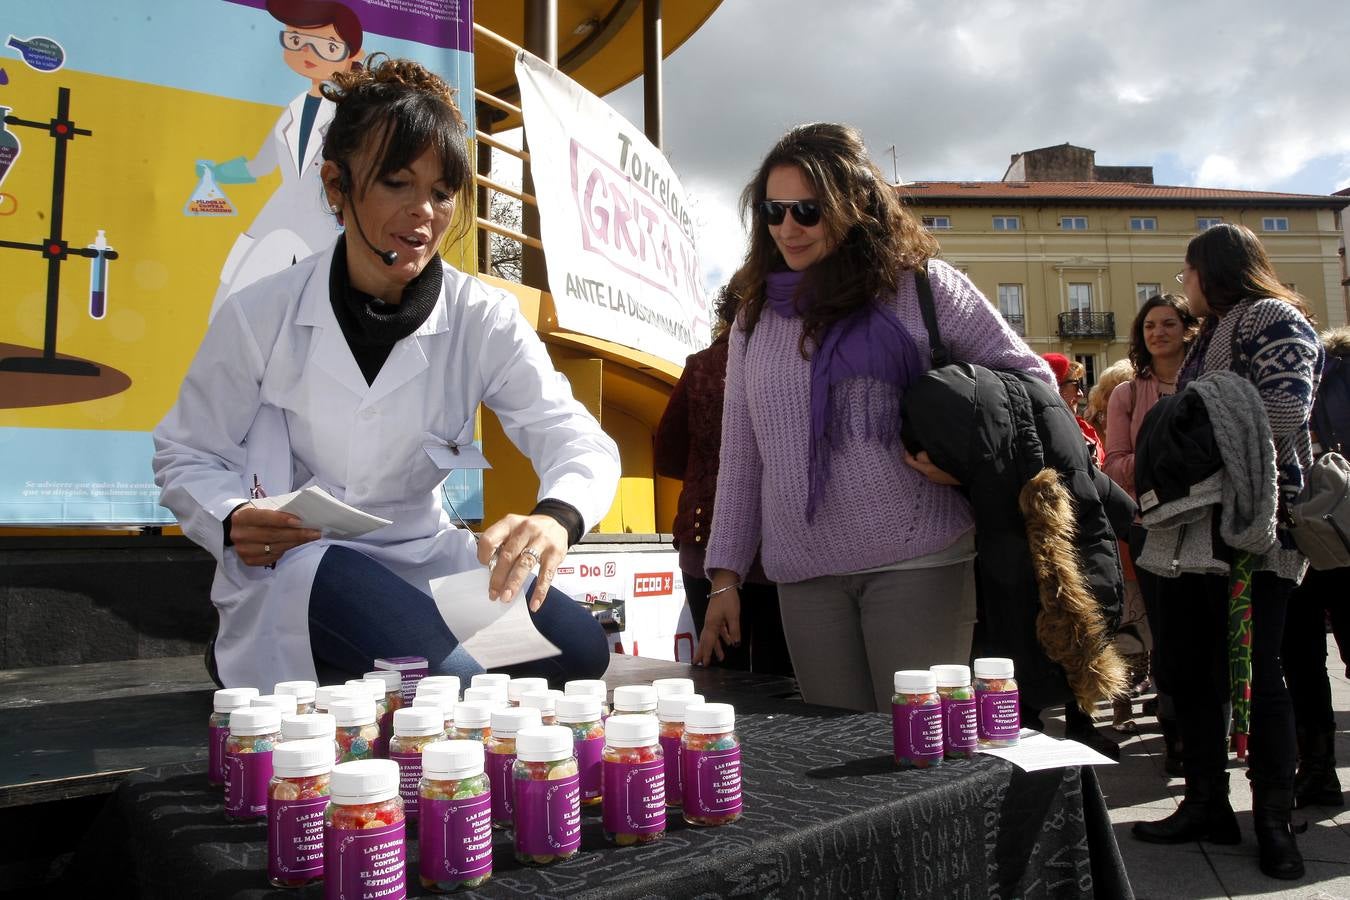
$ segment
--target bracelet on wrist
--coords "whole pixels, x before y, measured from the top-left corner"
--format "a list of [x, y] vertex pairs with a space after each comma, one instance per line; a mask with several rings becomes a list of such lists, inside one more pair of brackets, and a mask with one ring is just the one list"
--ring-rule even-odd
[[722, 593], [735, 589], [739, 589], [742, 585], [742, 583], [734, 583], [711, 591], [708, 598], [711, 599]]

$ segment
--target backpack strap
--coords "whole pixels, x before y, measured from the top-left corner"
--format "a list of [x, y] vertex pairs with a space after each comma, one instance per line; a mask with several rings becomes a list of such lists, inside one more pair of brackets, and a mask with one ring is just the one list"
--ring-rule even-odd
[[951, 356], [942, 341], [937, 321], [933, 294], [925, 264], [924, 268], [916, 269], [914, 273], [920, 309], [929, 341], [932, 367], [936, 369], [948, 365], [951, 361]]

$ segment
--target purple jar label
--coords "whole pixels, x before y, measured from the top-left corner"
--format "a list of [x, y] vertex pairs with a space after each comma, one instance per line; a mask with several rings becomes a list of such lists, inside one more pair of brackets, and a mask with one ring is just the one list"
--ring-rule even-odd
[[268, 876], [274, 879], [298, 880], [322, 875], [324, 868], [324, 838], [323, 817], [330, 798], [326, 796], [304, 800], [269, 800], [267, 812], [268, 830]]
[[996, 741], [1016, 740], [1020, 731], [1020, 718], [1019, 695], [1015, 690], [1002, 692], [977, 692], [979, 738], [983, 740]]
[[664, 755], [664, 765], [666, 797], [667, 803], [678, 806], [683, 803], [683, 775], [681, 762], [682, 744], [681, 736], [662, 736], [658, 739]]
[[389, 758], [398, 764], [400, 773], [399, 794], [404, 804], [405, 816], [414, 817], [419, 814], [419, 787], [422, 775], [422, 756], [419, 751], [409, 753], [391, 753]]
[[226, 754], [225, 809], [227, 814], [236, 818], [263, 818], [267, 815], [268, 786], [273, 776], [271, 751], [247, 753]]
[[519, 851], [529, 855], [548, 856], [565, 854], [577, 850], [580, 845], [580, 783], [577, 774], [556, 780], [514, 779], [515, 831], [515, 843]]
[[713, 751], [683, 750], [684, 811], [688, 815], [699, 817], [726, 816], [742, 812], [740, 747], [730, 749]]
[[225, 743], [229, 735], [229, 726], [211, 726], [209, 730], [208, 761], [208, 781], [213, 784], [224, 784], [226, 779], [225, 762]]
[[574, 750], [578, 765], [582, 801], [595, 799], [602, 796], [602, 762], [604, 743], [604, 737], [598, 737], [574, 742]]
[[603, 828], [609, 833], [644, 834], [664, 831], [666, 826], [665, 760], [654, 760], [641, 763], [625, 763], [605, 762], [603, 769]]
[[978, 730], [975, 699], [943, 699], [942, 704], [945, 732], [945, 749], [951, 751], [973, 751], [977, 745]]
[[493, 865], [491, 818], [491, 802], [488, 792], [467, 800], [422, 799], [422, 813], [419, 819], [420, 873], [423, 878], [438, 882], [466, 880], [490, 873]]
[[943, 717], [940, 702], [928, 705], [910, 704], [892, 704], [894, 751], [897, 760], [935, 760], [943, 756]]
[[405, 822], [400, 821], [395, 824], [375, 829], [351, 830], [326, 827], [324, 834], [325, 875], [324, 892], [325, 900], [400, 900], [406, 896], [406, 855]]
[[375, 669], [399, 671], [401, 679], [400, 686], [400, 694], [406, 707], [410, 705], [415, 697], [417, 685], [428, 673], [428, 661], [424, 658], [407, 656], [409, 657], [388, 657], [375, 661]]
[[489, 781], [491, 796], [491, 818], [494, 823], [511, 824], [513, 808], [512, 781], [512, 768], [516, 758], [515, 754], [486, 753], [485, 758], [485, 768]]

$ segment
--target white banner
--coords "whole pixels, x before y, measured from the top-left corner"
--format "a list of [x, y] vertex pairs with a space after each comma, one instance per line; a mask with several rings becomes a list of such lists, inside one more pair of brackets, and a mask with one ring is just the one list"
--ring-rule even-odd
[[553, 585], [576, 600], [623, 605], [624, 631], [610, 637], [612, 652], [679, 662], [691, 662], [698, 641], [686, 602], [677, 553], [673, 548], [650, 550], [617, 550], [599, 545], [582, 545], [573, 549], [558, 568]]
[[687, 355], [709, 344], [709, 316], [691, 215], [682, 186], [662, 153], [649, 143], [640, 130], [564, 74], [532, 56], [520, 54], [516, 66], [551, 290], [561, 327], [617, 343], [681, 364]]

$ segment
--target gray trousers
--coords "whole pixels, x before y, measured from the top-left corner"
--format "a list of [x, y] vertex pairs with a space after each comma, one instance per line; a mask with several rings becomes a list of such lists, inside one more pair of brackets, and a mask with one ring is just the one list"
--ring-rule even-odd
[[976, 609], [973, 560], [940, 566], [822, 577], [778, 585], [785, 634], [803, 699], [809, 703], [860, 710], [890, 711], [894, 671], [905, 669], [925, 669], [934, 664], [968, 664], [970, 656]]

